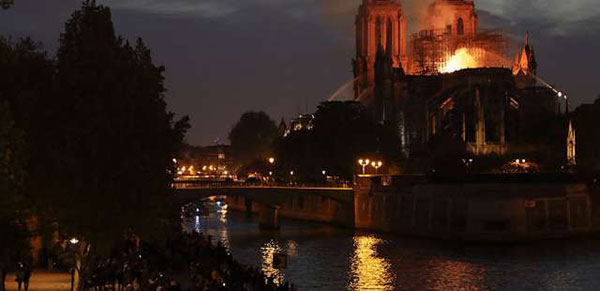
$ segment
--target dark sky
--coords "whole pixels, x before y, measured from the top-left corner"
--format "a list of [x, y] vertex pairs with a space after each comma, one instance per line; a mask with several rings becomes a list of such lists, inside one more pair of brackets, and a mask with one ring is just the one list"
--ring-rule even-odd
[[[179, 114], [190, 116], [193, 126], [188, 135], [188, 142], [199, 145], [209, 145], [218, 137], [227, 144], [227, 132], [245, 110], [265, 110], [277, 123], [283, 116], [286, 120], [303, 112], [312, 112], [320, 101], [325, 100], [343, 84], [351, 79], [350, 61], [354, 53], [354, 15], [361, 0], [96, 0], [113, 8], [113, 18], [117, 33], [129, 38], [142, 37], [152, 50], [155, 62], [166, 67], [169, 109]], [[539, 76], [567, 93], [574, 104], [591, 103], [600, 92], [600, 75], [596, 70], [600, 65], [600, 3], [596, 0], [480, 0], [476, 1], [481, 28], [502, 27], [510, 38], [510, 49], [522, 43], [525, 32], [529, 29], [539, 65]], [[0, 12], [0, 33], [14, 37], [29, 36], [42, 42], [52, 55], [55, 51], [59, 34], [67, 17], [80, 6], [81, 0], [17, 0], [14, 8]], [[420, 8], [427, 0], [403, 1], [411, 30], [415, 30]]]

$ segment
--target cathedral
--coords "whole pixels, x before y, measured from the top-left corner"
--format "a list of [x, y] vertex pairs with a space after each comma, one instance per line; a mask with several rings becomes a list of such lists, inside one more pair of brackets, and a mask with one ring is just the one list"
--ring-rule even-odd
[[432, 0], [417, 32], [407, 36], [406, 15], [400, 0], [363, 0], [356, 17], [356, 55], [352, 62], [354, 75], [354, 98], [369, 108], [377, 122], [394, 126], [398, 131], [402, 142], [403, 152], [408, 156], [425, 148], [432, 137], [440, 133], [446, 133], [462, 140], [473, 155], [505, 155], [525, 153], [539, 147], [531, 145], [528, 137], [529, 131], [562, 114], [556, 90], [540, 83], [537, 74], [538, 65], [535, 58], [534, 49], [527, 35], [513, 62], [508, 56], [506, 42], [500, 30], [480, 30], [474, 2], [465, 0]]

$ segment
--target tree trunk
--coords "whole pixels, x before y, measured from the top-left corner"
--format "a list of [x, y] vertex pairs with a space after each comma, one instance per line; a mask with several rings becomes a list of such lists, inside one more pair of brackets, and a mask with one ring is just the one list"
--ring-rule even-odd
[[76, 257], [74, 270], [73, 274], [74, 278], [74, 285], [73, 283], [74, 289], [75, 291], [79, 291], [82, 290], [81, 281], [80, 279], [81, 275], [81, 269], [82, 263], [81, 256], [77, 255]]

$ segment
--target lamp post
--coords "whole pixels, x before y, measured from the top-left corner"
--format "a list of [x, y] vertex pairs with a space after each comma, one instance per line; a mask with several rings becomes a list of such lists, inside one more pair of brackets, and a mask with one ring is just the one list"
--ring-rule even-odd
[[375, 167], [376, 173], [378, 173], [378, 169], [382, 167], [383, 163], [382, 161], [376, 161], [378, 162], [373, 161], [371, 164], [371, 165], [374, 169]]
[[275, 158], [273, 157], [269, 157], [267, 160], [269, 164], [269, 181], [270, 179], [272, 183], [273, 178], [273, 174], [274, 168]]
[[77, 257], [76, 251], [77, 253], [76, 247], [79, 242], [80, 241], [76, 238], [74, 237], [69, 240], [73, 254], [73, 264], [71, 272], [71, 291], [74, 291], [74, 288], [75, 274], [77, 266], [77, 260], [76, 255]]
[[367, 166], [370, 164], [370, 160], [369, 159], [363, 160], [364, 159], [359, 159], [358, 162], [361, 167], [362, 165], [362, 174], [364, 175], [366, 173], [365, 168]]

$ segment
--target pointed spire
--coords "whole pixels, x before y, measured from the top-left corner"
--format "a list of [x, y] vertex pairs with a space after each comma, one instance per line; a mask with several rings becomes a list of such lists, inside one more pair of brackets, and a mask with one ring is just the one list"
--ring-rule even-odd
[[570, 166], [575, 166], [576, 164], [576, 132], [573, 127], [572, 120], [569, 120], [568, 128], [567, 141], [567, 164]]
[[513, 69], [513, 74], [516, 75], [522, 73], [525, 75], [530, 75], [528, 74], [537, 75], [537, 64], [535, 58], [534, 50], [529, 41], [529, 32], [527, 32], [525, 38], [525, 44], [523, 48], [517, 51], [515, 62]]

